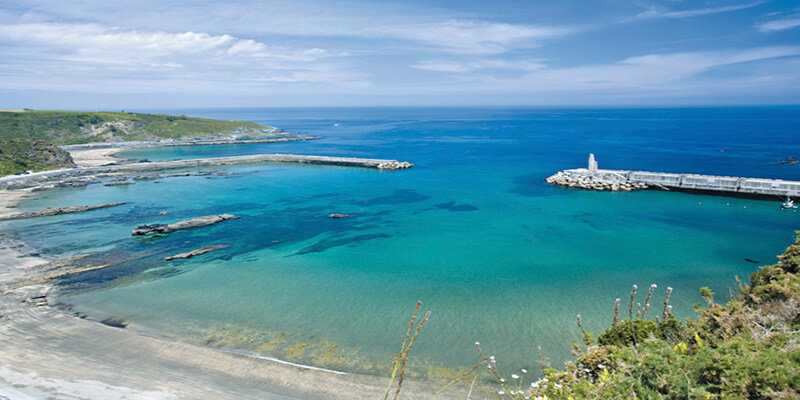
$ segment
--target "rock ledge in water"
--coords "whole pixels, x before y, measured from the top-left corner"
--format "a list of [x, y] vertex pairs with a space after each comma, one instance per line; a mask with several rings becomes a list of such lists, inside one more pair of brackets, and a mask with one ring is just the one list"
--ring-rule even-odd
[[164, 258], [165, 261], [168, 261], [176, 259], [185, 259], [190, 258], [194, 256], [205, 254], [212, 251], [220, 249], [227, 248], [231, 246], [230, 244], [222, 244], [218, 245], [211, 245], [202, 247], [188, 252], [182, 253]]
[[228, 214], [223, 214], [221, 215], [213, 215], [195, 218], [188, 220], [182, 221], [172, 224], [150, 224], [142, 225], [131, 231], [131, 234], [135, 236], [140, 235], [150, 235], [166, 233], [170, 233], [176, 231], [215, 224], [230, 219], [238, 219], [241, 217]]
[[72, 206], [56, 208], [46, 208], [38, 211], [19, 213], [2, 216], [0, 216], [0, 221], [29, 218], [58, 215], [82, 212], [94, 210], [96, 209], [112, 207], [124, 204], [126, 202], [119, 202], [115, 203], [107, 203], [99, 205], [77, 206]]

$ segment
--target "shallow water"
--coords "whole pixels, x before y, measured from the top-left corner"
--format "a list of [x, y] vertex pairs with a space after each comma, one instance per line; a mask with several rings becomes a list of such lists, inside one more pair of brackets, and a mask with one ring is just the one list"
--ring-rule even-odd
[[[800, 154], [800, 108], [751, 108], [642, 110], [389, 109], [162, 110], [157, 111], [215, 118], [252, 120], [323, 137], [319, 140], [293, 143], [130, 150], [125, 157], [154, 160], [262, 153], [341, 155], [399, 159], [416, 164], [411, 170], [388, 172], [367, 169], [280, 164], [244, 165], [223, 168], [234, 175], [172, 177], [126, 186], [52, 190], [20, 206], [26, 209], [127, 200], [127, 205], [80, 214], [6, 223], [6, 227], [49, 255], [99, 254], [98, 260], [124, 260], [111, 267], [62, 280], [60, 300], [73, 305], [75, 311], [99, 319], [114, 315], [137, 329], [219, 347], [226, 347], [339, 370], [385, 375], [417, 299], [434, 312], [413, 351], [418, 374], [430, 376], [448, 375], [446, 368], [467, 368], [478, 360], [473, 343], [478, 340], [507, 370], [538, 367], [537, 345], [556, 367], [569, 359], [569, 344], [580, 339], [574, 316], [581, 313], [586, 329], [598, 333], [611, 322], [615, 298], [622, 297], [625, 315], [631, 285], [639, 284], [639, 302], [652, 282], [659, 286], [649, 315], [660, 315], [665, 287], [673, 286], [673, 311], [680, 317], [692, 317], [700, 286], [711, 286], [721, 302], [736, 285], [735, 274], [745, 279], [759, 264], [770, 263], [792, 240], [800, 222], [800, 214], [779, 210], [779, 201], [748, 200], [667, 192], [602, 193], [550, 187], [543, 179], [561, 169], [584, 166], [589, 151], [594, 152], [602, 168], [687, 172], [800, 180], [800, 166], [782, 166], [776, 161]], [[170, 222], [222, 212], [242, 215], [241, 219], [152, 239], [131, 238], [129, 230], [143, 223]], [[163, 257], [211, 244], [232, 244], [227, 248], [188, 260], [164, 262]], [[329, 219], [330, 213], [351, 213], [351, 218]]]

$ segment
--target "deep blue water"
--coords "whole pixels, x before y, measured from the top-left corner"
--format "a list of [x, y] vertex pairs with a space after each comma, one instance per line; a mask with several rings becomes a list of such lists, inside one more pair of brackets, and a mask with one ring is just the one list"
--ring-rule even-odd
[[[265, 153], [316, 154], [398, 159], [416, 164], [411, 170], [388, 172], [355, 168], [275, 164], [224, 167], [237, 175], [171, 177], [120, 188], [92, 185], [84, 189], [56, 189], [21, 205], [29, 209], [57, 205], [128, 201], [125, 206], [82, 214], [16, 222], [5, 225], [49, 255], [99, 254], [98, 259], [125, 259], [111, 268], [62, 280], [61, 300], [94, 318], [113, 316], [127, 320], [133, 328], [220, 347], [229, 347], [330, 368], [383, 375], [404, 333], [407, 317], [418, 299], [434, 314], [414, 349], [419, 373], [435, 377], [439, 367], [470, 367], [476, 359], [472, 343], [477, 340], [509, 369], [538, 366], [537, 345], [556, 366], [569, 359], [569, 344], [580, 339], [574, 316], [581, 313], [586, 327], [597, 334], [610, 323], [615, 298], [628, 298], [632, 284], [639, 284], [640, 302], [651, 282], [659, 285], [651, 313], [658, 315], [666, 286], [674, 287], [673, 310], [680, 317], [692, 317], [700, 286], [711, 286], [723, 299], [736, 285], [734, 275], [744, 278], [758, 266], [744, 259], [768, 263], [790, 243], [800, 225], [800, 214], [779, 210], [780, 201], [736, 199], [656, 191], [625, 193], [589, 192], [548, 186], [543, 179], [561, 169], [583, 167], [592, 151], [603, 168], [699, 173], [800, 180], [800, 165], [788, 166], [777, 163], [788, 156], [800, 157], [800, 107], [762, 108], [632, 109], [335, 108], [204, 110], [139, 110], [223, 119], [249, 120], [322, 137], [318, 140], [290, 143], [130, 150], [127, 157], [154, 160]], [[132, 238], [128, 232], [138, 224], [179, 220], [227, 211], [243, 218], [150, 240]], [[162, 257], [217, 242], [233, 246], [189, 260], [165, 262]], [[335, 220], [325, 217], [337, 211], [353, 217]]]

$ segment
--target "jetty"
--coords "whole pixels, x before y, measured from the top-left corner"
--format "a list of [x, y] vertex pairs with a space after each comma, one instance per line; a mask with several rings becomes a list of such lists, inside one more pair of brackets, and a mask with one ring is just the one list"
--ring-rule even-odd
[[599, 169], [594, 155], [590, 154], [587, 168], [572, 169], [561, 171], [547, 178], [547, 182], [554, 185], [591, 190], [627, 191], [651, 189], [658, 190], [672, 190], [688, 192], [700, 192], [704, 193], [740, 197], [776, 197], [787, 198], [800, 197], [800, 181], [789, 181], [777, 179], [768, 179], [692, 174], [621, 170]]
[[114, 164], [92, 167], [82, 167], [45, 171], [27, 174], [0, 177], [0, 189], [10, 189], [40, 186], [50, 182], [66, 179], [95, 176], [105, 176], [134, 173], [212, 166], [216, 166], [253, 163], [297, 163], [371, 168], [386, 171], [405, 169], [413, 167], [413, 163], [396, 160], [304, 155], [280, 154], [259, 154], [252, 155], [164, 161]]

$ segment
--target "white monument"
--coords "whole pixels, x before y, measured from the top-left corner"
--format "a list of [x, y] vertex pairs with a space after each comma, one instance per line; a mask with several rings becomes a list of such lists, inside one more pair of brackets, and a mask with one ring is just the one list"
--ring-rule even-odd
[[596, 161], [593, 153], [590, 153], [588, 161], [588, 170], [591, 172], [596, 172], [598, 169], [598, 165], [597, 161]]

